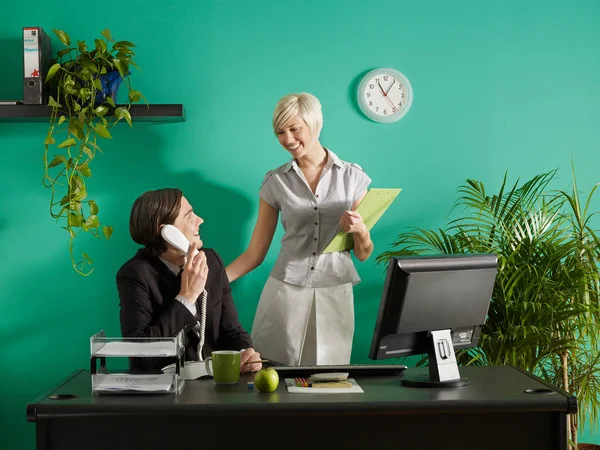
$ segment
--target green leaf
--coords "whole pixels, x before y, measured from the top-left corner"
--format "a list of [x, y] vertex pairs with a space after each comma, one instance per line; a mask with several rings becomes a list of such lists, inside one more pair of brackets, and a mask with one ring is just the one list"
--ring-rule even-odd
[[131, 128], [132, 126], [132, 120], [130, 112], [126, 107], [120, 107], [115, 110], [115, 114], [114, 114], [117, 119], [125, 119]]
[[81, 41], [77, 41], [78, 45], [78, 49], [80, 53], [82, 53], [86, 52], [87, 48], [87, 46], [85, 42], [85, 40]]
[[83, 165], [77, 167], [77, 170], [85, 177], [91, 177], [92, 175], [91, 169], [89, 168], [87, 163]]
[[106, 52], [106, 45], [104, 41], [99, 39], [95, 39], [94, 42], [95, 42], [96, 50], [101, 54], [105, 54]]
[[61, 106], [60, 104], [56, 102], [52, 96], [50, 96], [48, 102], [48, 106], [49, 106], [53, 108], [60, 108]]
[[126, 76], [128, 69], [125, 63], [115, 58], [114, 57], [113, 62], [114, 64], [122, 78]]
[[104, 125], [97, 123], [95, 127], [95, 131], [100, 137], [107, 138], [112, 138], [112, 137]]
[[76, 136], [78, 140], [83, 140], [85, 136], [84, 131], [84, 127], [83, 122], [81, 118], [73, 117], [69, 122], [68, 128], [68, 132]]
[[76, 143], [75, 139], [71, 138], [69, 138], [58, 145], [58, 148], [63, 148], [70, 147], [76, 144]]
[[46, 82], [53, 77], [56, 73], [61, 67], [62, 66], [58, 63], [54, 63], [50, 68], [46, 76]]
[[139, 91], [135, 90], [131, 90], [128, 95], [129, 98], [131, 102], [137, 102], [139, 101], [141, 97], [141, 93]]
[[106, 239], [108, 240], [111, 236], [113, 232], [113, 227], [111, 226], [103, 226], [103, 233]]
[[57, 56], [60, 58], [61, 58], [65, 55], [69, 53], [73, 50], [73, 49], [69, 47], [65, 49], [63, 49], [57, 52]]
[[77, 193], [72, 196], [73, 203], [77, 211], [81, 211], [81, 201], [86, 198], [88, 194], [86, 189], [85, 188], [77, 191]]
[[131, 65], [135, 67], [139, 70], [142, 70], [139, 67], [134, 61], [130, 60], [129, 63]]
[[135, 53], [127, 49], [123, 48], [119, 50], [119, 51], [115, 56], [115, 58], [127, 64], [131, 63], [131, 59], [130, 57]]
[[86, 226], [89, 228], [98, 228], [100, 224], [97, 216], [95, 215], [91, 215], [86, 221]]
[[45, 145], [51, 145], [55, 143], [55, 141], [53, 137], [51, 132], [49, 131], [46, 138], [44, 142]]
[[108, 107], [104, 105], [101, 105], [96, 108], [95, 107], [94, 113], [99, 117], [104, 117], [108, 111], [109, 109]]
[[106, 101], [110, 106], [114, 107], [116, 106], [113, 99], [111, 98], [113, 97], [108, 97], [107, 96]]
[[79, 91], [79, 98], [85, 103], [91, 96], [91, 90], [88, 88], [81, 88]]
[[65, 157], [61, 155], [56, 155], [48, 166], [48, 168], [51, 168], [57, 166], [61, 164], [67, 165], [67, 161]]
[[148, 105], [148, 102], [144, 95], [140, 93], [141, 99], [143, 99], [146, 104]]
[[101, 33], [107, 40], [113, 42], [113, 40], [110, 32], [109, 29], [106, 29], [101, 32]]
[[[91, 80], [93, 75], [92, 76], [92, 72], [87, 69], [84, 68], [79, 71], [79, 79], [86, 82]], [[88, 84], [86, 83], [85, 83], [86, 85]]]
[[86, 69], [81, 71], [82, 74], [85, 74], [86, 78], [94, 74], [98, 73], [98, 69], [95, 63], [91, 61], [85, 61], [87, 62], [83, 62], [82, 61], [81, 66]]
[[101, 81], [97, 78], [96, 77], [93, 81], [93, 84], [95, 88], [101, 91], [102, 91], [102, 86]]
[[124, 47], [136, 47], [134, 44], [129, 41], [118, 41], [113, 44], [113, 46], [114, 48], [123, 46]]
[[70, 213], [67, 220], [68, 226], [75, 227], [80, 227], [84, 224], [83, 215], [80, 213]]
[[70, 47], [70, 38], [67, 33], [61, 30], [55, 29], [53, 29], [53, 31], [59, 39], [66, 47]]
[[64, 115], [61, 115], [61, 116], [58, 121], [58, 125], [60, 126], [66, 119]]
[[84, 145], [83, 147], [82, 145], [82, 151], [89, 157], [87, 158], [93, 159], [94, 155], [92, 151], [89, 147]]
[[88, 203], [91, 215], [97, 215], [99, 209], [95, 201], [91, 200], [89, 200]]

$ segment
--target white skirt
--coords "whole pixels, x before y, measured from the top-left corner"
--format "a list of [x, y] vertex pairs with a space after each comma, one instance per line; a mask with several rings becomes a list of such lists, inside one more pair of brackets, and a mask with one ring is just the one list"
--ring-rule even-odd
[[349, 364], [351, 355], [354, 326], [354, 309], [352, 283], [320, 288], [312, 288], [294, 285], [269, 277], [262, 292], [253, 323], [251, 335], [255, 349], [265, 358], [280, 362], [286, 365], [326, 365]]

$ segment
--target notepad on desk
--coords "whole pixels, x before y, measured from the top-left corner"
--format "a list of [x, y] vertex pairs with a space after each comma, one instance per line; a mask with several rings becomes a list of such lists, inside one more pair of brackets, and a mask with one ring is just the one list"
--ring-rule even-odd
[[338, 382], [340, 386], [333, 387], [334, 382], [317, 382], [312, 386], [297, 386], [295, 379], [291, 378], [285, 378], [284, 380], [287, 389], [289, 393], [312, 394], [335, 393], [365, 393], [354, 379], [350, 378], [343, 382]]

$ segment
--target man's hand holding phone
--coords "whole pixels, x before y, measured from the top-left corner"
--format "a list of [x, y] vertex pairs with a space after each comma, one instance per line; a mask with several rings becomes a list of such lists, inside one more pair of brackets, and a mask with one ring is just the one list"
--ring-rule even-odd
[[196, 243], [190, 243], [187, 255], [187, 259], [183, 267], [183, 271], [181, 277], [181, 285], [179, 295], [192, 302], [196, 301], [205, 288], [208, 275], [208, 268], [206, 256], [204, 252], [200, 250], [194, 257], [193, 255], [197, 245]]

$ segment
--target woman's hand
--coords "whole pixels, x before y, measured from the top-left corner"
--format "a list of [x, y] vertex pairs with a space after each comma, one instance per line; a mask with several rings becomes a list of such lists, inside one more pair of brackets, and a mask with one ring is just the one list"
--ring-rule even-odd
[[345, 211], [342, 215], [340, 219], [340, 225], [343, 231], [347, 233], [351, 233], [362, 234], [369, 232], [363, 220], [361, 215], [356, 211]]
[[370, 237], [370, 233], [361, 216], [357, 211], [345, 211], [340, 218], [340, 227], [347, 233], [353, 233], [354, 239], [354, 254], [360, 261], [364, 261], [372, 254], [373, 248], [373, 244]]
[[208, 274], [208, 267], [205, 253], [203, 251], [199, 251], [195, 256], [192, 256], [197, 245], [196, 243], [191, 243], [188, 250], [187, 260], [183, 267], [179, 296], [180, 295], [191, 302], [195, 302], [203, 291], [206, 285]]

